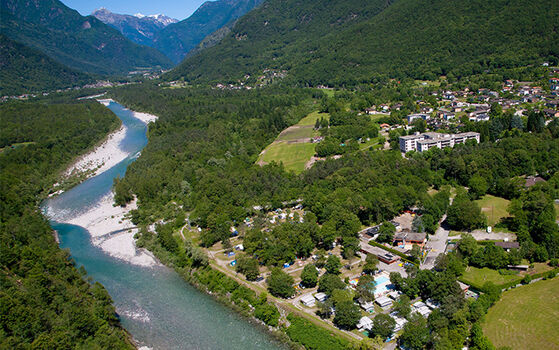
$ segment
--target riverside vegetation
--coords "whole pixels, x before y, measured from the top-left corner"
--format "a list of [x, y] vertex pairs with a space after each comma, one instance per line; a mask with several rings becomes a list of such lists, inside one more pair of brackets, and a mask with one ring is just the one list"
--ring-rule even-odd
[[85, 280], [86, 272], [82, 269], [76, 269], [67, 251], [60, 250], [54, 238], [52, 229], [38, 208], [39, 202], [58, 179], [59, 175], [75, 157], [87, 151], [120, 125], [118, 119], [104, 107], [93, 101], [76, 103], [68, 99], [64, 102], [53, 103], [39, 102], [11, 102], [0, 105], [0, 148], [0, 182], [1, 186], [0, 209], [0, 283], [2, 287], [0, 291], [1, 318], [0, 323], [0, 347], [15, 349], [39, 348], [50, 349], [131, 349], [126, 333], [120, 326], [111, 298], [103, 286], [98, 283], [92, 284]]

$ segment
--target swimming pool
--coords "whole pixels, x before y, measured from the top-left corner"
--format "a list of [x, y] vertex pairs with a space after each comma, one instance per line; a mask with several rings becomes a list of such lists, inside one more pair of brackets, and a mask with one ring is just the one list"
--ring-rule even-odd
[[390, 283], [390, 279], [386, 276], [383, 275], [376, 278], [375, 278], [374, 282], [375, 286], [377, 286], [385, 284]]

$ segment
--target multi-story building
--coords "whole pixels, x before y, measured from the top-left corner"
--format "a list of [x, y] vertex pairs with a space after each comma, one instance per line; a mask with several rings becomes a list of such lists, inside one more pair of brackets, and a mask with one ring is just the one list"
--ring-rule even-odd
[[426, 151], [431, 148], [436, 147], [441, 149], [447, 147], [454, 147], [454, 145], [464, 143], [468, 140], [472, 139], [479, 143], [480, 141], [480, 134], [475, 132], [468, 132], [457, 134], [445, 134], [433, 132], [428, 132], [421, 134], [417, 133], [413, 135], [403, 136], [399, 138], [400, 150], [405, 153], [413, 150], [420, 152]]

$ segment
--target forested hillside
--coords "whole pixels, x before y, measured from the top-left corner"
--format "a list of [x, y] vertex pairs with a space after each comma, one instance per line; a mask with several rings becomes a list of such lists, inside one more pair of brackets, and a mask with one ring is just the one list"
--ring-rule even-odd
[[266, 68], [287, 70], [289, 80], [304, 85], [311, 84], [350, 85], [386, 77], [428, 79], [443, 75], [460, 76], [496, 69], [549, 61], [556, 62], [559, 56], [558, 45], [559, 4], [552, 0], [529, 2], [518, 0], [476, 1], [412, 0], [386, 1], [285, 1], [271, 0], [242, 18], [220, 44], [186, 60], [168, 76], [169, 80], [184, 77], [188, 80], [223, 81], [240, 78], [247, 74], [259, 74]]
[[232, 22], [260, 4], [264, 0], [220, 0], [218, 1], [208, 1], [203, 4], [188, 18], [177, 23], [171, 24], [157, 33], [153, 39], [153, 46], [170, 58], [173, 62], [178, 63], [182, 60], [189, 51], [193, 49], [207, 36]]
[[43, 91], [69, 87], [86, 84], [93, 80], [90, 76], [76, 71], [54, 61], [40, 52], [13, 41], [0, 34], [0, 80], [2, 83], [0, 86], [0, 95], [17, 94]]
[[68, 252], [59, 249], [50, 226], [38, 209], [38, 199], [57, 179], [58, 173], [72, 159], [101, 140], [108, 132], [118, 127], [118, 119], [100, 104], [90, 101], [77, 104], [68, 103], [46, 104], [35, 102], [8, 102], [0, 106], [0, 209], [0, 314], [0, 348], [5, 349], [87, 349], [127, 349], [132, 348], [119, 324], [111, 298], [103, 286], [97, 283], [92, 285], [84, 280], [85, 271], [77, 270], [70, 259]]
[[2, 33], [11, 39], [39, 50], [51, 58], [67, 66], [83, 72], [102, 74], [123, 74], [141, 67], [170, 67], [171, 63], [166, 57], [155, 49], [135, 44], [126, 38], [117, 30], [108, 26], [92, 16], [83, 17], [76, 11], [72, 10], [57, 0], [40, 1], [2, 0], [0, 4], [1, 17], [0, 28]]

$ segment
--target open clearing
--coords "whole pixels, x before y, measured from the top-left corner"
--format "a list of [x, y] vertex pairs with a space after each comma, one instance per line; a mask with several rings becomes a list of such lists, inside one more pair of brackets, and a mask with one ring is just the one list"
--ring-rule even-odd
[[509, 216], [507, 209], [510, 201], [503, 198], [497, 197], [490, 195], [485, 195], [484, 197], [476, 201], [486, 215], [488, 219], [488, 225], [493, 226], [498, 223], [499, 223], [501, 219]]
[[518, 275], [501, 275], [498, 271], [487, 268], [480, 269], [475, 267], [469, 266], [466, 270], [462, 276], [461, 280], [468, 284], [472, 284], [482, 286], [487, 282], [491, 282], [497, 285], [499, 285], [515, 280], [520, 280], [522, 277]]
[[545, 281], [541, 281], [505, 292], [498, 303], [489, 310], [483, 325], [484, 334], [498, 347], [503, 346], [508, 346], [514, 349], [536, 350], [543, 349], [559, 349], [559, 337], [557, 333], [559, 326], [559, 281], [559, 277]]
[[270, 163], [274, 161], [278, 163], [283, 163], [287, 171], [291, 170], [299, 174], [304, 170], [307, 163], [315, 153], [315, 148], [316, 144], [311, 143], [311, 138], [319, 134], [314, 129], [315, 122], [322, 117], [327, 119], [329, 114], [321, 114], [316, 111], [311, 113], [296, 124], [282, 131], [278, 136], [275, 141], [266, 147], [261, 153], [256, 163], [262, 165]]

